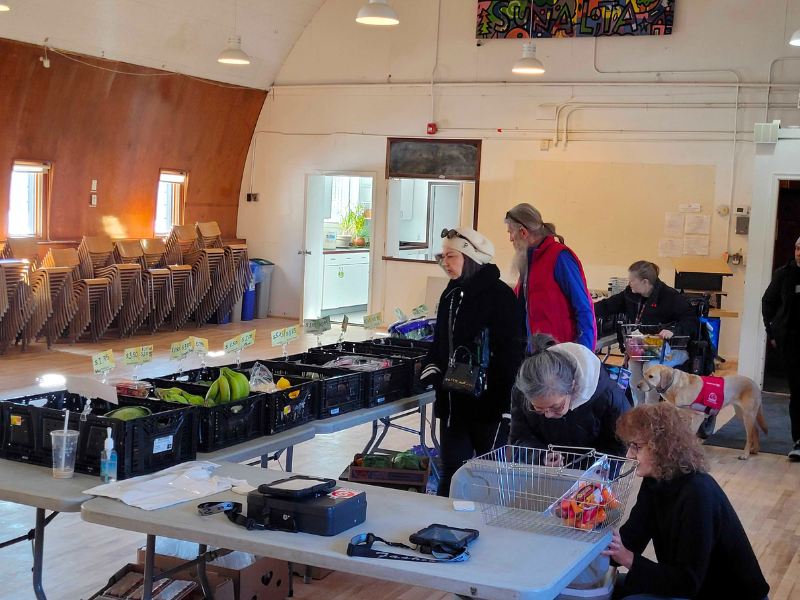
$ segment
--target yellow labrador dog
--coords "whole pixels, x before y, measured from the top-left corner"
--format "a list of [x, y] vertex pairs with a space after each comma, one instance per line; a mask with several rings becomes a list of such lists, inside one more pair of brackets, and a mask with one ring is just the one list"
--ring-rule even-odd
[[[747, 460], [749, 454], [759, 454], [759, 433], [756, 423], [767, 434], [768, 428], [762, 413], [762, 400], [761, 391], [754, 381], [745, 376], [724, 376], [724, 399], [722, 408], [732, 404], [736, 414], [744, 424], [746, 435], [746, 443], [743, 454], [738, 457], [742, 460]], [[703, 381], [700, 376], [688, 374], [664, 365], [654, 365], [647, 369], [642, 380], [636, 386], [644, 392], [654, 388], [663, 399], [680, 408], [689, 409], [692, 414], [692, 427], [696, 431], [707, 416], [704, 412], [690, 409], [703, 388]]]

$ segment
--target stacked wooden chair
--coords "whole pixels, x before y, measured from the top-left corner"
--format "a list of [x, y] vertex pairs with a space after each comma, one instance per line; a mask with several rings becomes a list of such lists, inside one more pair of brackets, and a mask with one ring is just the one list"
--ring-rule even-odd
[[139, 317], [147, 303], [142, 276], [142, 268], [140, 264], [116, 264], [114, 246], [110, 238], [106, 236], [89, 237], [85, 235], [78, 250], [81, 272], [84, 277], [106, 277], [112, 281], [110, 301], [111, 309], [117, 319], [118, 330], [120, 338], [132, 335], [140, 323]]
[[121, 241], [115, 243], [115, 259], [118, 264], [138, 264], [141, 268], [142, 283], [146, 299], [146, 303], [140, 313], [134, 331], [138, 330], [147, 322], [149, 332], [154, 333], [158, 328], [175, 305], [171, 271], [165, 268], [149, 267], [141, 244], [139, 240]]
[[233, 273], [233, 280], [228, 294], [224, 297], [217, 310], [218, 323], [231, 313], [233, 307], [242, 297], [249, 285], [252, 275], [250, 268], [247, 244], [230, 244], [226, 246], [222, 240], [221, 231], [217, 223], [212, 221], [207, 223], [197, 223], [197, 229], [198, 237], [205, 248], [221, 248], [231, 252]]
[[30, 264], [26, 261], [15, 259], [0, 259], [0, 268], [3, 272], [2, 284], [5, 289], [5, 310], [0, 321], [0, 353], [4, 353], [9, 347], [17, 342], [18, 338], [23, 332], [25, 325], [31, 317], [35, 308], [35, 300], [30, 284]]
[[160, 295], [153, 295], [154, 307], [150, 314], [148, 326], [152, 334], [169, 317], [173, 330], [178, 330], [188, 321], [195, 309], [197, 304], [194, 279], [191, 265], [177, 264], [168, 264], [166, 259], [167, 247], [164, 240], [157, 239], [143, 239], [139, 242], [142, 249], [144, 260], [148, 269], [159, 269], [163, 268], [169, 271], [170, 275], [169, 289], [164, 289]]

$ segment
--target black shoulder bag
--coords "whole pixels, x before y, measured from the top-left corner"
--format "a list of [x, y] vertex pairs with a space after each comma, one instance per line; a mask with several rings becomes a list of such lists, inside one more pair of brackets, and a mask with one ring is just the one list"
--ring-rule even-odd
[[477, 358], [466, 346], [453, 347], [453, 313], [454, 295], [451, 300], [448, 327], [449, 355], [448, 366], [441, 385], [443, 391], [455, 392], [476, 397], [480, 396], [487, 388], [487, 374], [489, 358], [489, 330], [485, 328], [476, 341], [478, 348]]

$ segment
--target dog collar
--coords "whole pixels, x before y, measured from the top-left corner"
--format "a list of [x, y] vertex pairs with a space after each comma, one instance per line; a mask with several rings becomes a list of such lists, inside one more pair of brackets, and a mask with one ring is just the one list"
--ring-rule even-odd
[[660, 394], [664, 393], [670, 389], [674, 382], [674, 374], [666, 387], [660, 388], [656, 387], [656, 391]]

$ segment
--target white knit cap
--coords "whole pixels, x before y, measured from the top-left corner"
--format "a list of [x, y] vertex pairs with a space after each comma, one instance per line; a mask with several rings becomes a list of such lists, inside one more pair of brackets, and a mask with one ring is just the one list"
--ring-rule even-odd
[[480, 265], [486, 264], [492, 261], [495, 253], [495, 249], [491, 241], [480, 233], [469, 227], [459, 227], [454, 230], [460, 235], [452, 237], [446, 237], [442, 239], [442, 250], [451, 249], [458, 251], [467, 256]]

